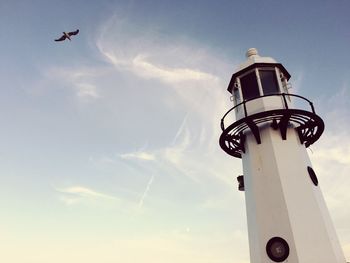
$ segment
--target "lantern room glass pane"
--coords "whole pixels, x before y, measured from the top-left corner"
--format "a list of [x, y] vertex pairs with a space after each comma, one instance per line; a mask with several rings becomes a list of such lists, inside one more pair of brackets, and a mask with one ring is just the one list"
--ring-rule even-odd
[[259, 70], [259, 73], [262, 87], [264, 95], [266, 95], [280, 93], [275, 71], [273, 70]]
[[240, 79], [241, 86], [243, 97], [245, 100], [254, 99], [252, 98], [260, 97], [260, 95], [258, 83], [256, 76], [255, 71], [252, 72], [246, 75], [241, 78]]

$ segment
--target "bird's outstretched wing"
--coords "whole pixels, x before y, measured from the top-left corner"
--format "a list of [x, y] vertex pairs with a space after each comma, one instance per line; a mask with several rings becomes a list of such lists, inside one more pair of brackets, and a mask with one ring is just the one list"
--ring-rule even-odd
[[66, 39], [66, 37], [67, 36], [63, 35], [58, 39], [55, 39], [55, 41], [62, 41]]
[[69, 36], [76, 35], [79, 33], [79, 29], [78, 29], [75, 31], [69, 32], [68, 34]]

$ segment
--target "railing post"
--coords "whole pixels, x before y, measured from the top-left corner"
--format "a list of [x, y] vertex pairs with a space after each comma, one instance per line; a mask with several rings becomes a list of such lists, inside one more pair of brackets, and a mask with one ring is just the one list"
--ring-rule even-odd
[[288, 106], [285, 96], [287, 94], [283, 93], [282, 94], [285, 106], [286, 109], [288, 109]]
[[310, 105], [313, 113], [315, 114], [315, 112], [314, 107], [312, 102], [310, 100]]
[[244, 100], [243, 103], [244, 109], [245, 117], [247, 117], [247, 113], [246, 104], [246, 100]]

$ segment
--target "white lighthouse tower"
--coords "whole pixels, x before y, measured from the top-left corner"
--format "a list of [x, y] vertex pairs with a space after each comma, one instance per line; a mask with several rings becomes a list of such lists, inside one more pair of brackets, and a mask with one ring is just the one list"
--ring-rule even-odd
[[289, 262], [294, 263], [346, 263], [345, 259], [319, 186], [317, 177], [305, 149], [318, 140], [324, 130], [323, 120], [316, 114], [312, 102], [305, 98], [298, 95], [288, 93], [288, 82], [290, 75], [283, 65], [268, 57], [260, 57], [256, 49], [252, 48], [247, 51], [247, 59], [233, 75], [227, 90], [232, 94], [234, 105], [224, 116], [221, 121], [222, 134], [220, 138], [220, 146], [227, 153], [237, 158], [241, 158], [243, 163], [243, 175], [238, 177], [239, 189], [245, 191], [246, 206], [251, 263]]

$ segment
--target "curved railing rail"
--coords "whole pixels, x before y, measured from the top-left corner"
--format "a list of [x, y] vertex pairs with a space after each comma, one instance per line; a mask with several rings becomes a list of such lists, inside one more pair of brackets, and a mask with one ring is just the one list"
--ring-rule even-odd
[[224, 125], [225, 118], [229, 113], [243, 105], [244, 113], [244, 117], [250, 116], [249, 115], [247, 112], [247, 108], [246, 104], [254, 100], [266, 97], [270, 97], [275, 96], [284, 98], [283, 99], [284, 109], [289, 109], [289, 105], [288, 105], [286, 97], [294, 97], [299, 98], [309, 103], [312, 113], [315, 114], [315, 110], [312, 102], [306, 98], [299, 95], [286, 93], [275, 93], [277, 94], [273, 94], [265, 95], [261, 96], [247, 100], [245, 100], [242, 102], [238, 104], [233, 107], [222, 117], [221, 122], [221, 128], [224, 132], [225, 128], [225, 123]]

